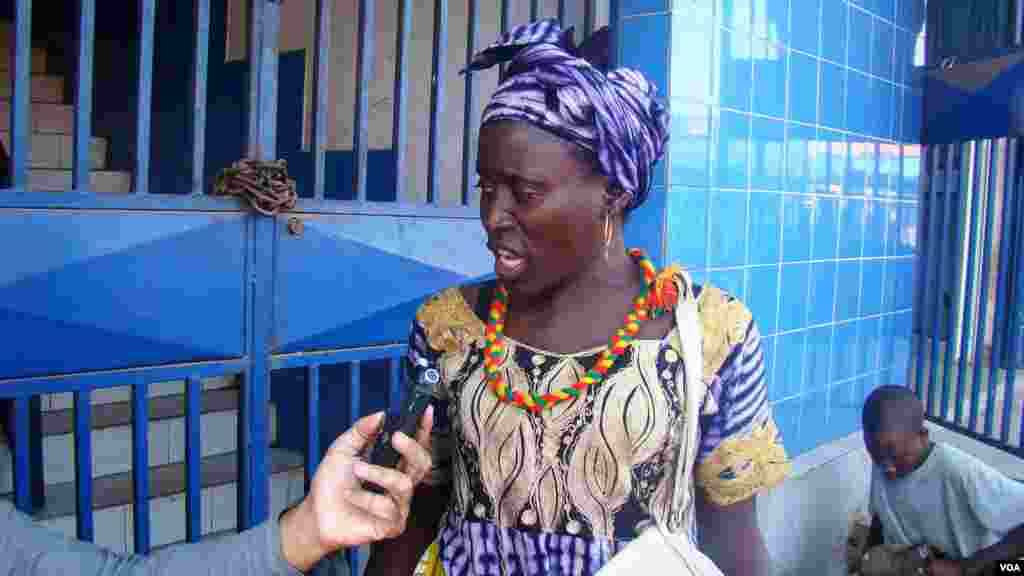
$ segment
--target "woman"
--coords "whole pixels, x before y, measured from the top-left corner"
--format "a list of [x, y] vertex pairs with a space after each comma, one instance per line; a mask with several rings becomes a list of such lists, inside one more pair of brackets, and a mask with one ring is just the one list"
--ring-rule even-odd
[[[415, 497], [406, 534], [374, 545], [367, 575], [411, 574], [422, 556], [420, 570], [452, 576], [495, 574], [594, 574], [648, 527], [655, 526], [681, 549], [695, 541], [694, 523], [701, 528], [701, 549], [727, 574], [764, 574], [768, 559], [756, 524], [754, 493], [785, 478], [788, 464], [768, 412], [759, 335], [745, 306], [715, 288], [694, 286], [676, 266], [659, 273], [639, 251], [626, 252], [622, 222], [648, 195], [654, 163], [661, 158], [668, 135], [668, 117], [653, 88], [636, 70], [607, 70], [607, 34], [598, 34], [578, 50], [553, 19], [515, 28], [473, 60], [470, 71], [506, 63], [506, 74], [482, 115], [478, 160], [481, 219], [495, 260], [496, 282], [450, 288], [424, 302], [412, 324], [408, 369], [436, 384], [435, 469]], [[693, 565], [683, 554], [679, 567]]]

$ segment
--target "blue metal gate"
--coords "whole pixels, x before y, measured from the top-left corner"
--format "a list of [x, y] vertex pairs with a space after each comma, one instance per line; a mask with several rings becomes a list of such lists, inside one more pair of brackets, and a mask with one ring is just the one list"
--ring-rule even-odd
[[[200, 539], [200, 379], [235, 374], [241, 379], [238, 436], [238, 529], [268, 517], [268, 405], [278, 407], [278, 444], [304, 453], [307, 482], [329, 440], [359, 416], [400, 401], [399, 368], [410, 319], [424, 296], [443, 287], [489, 274], [491, 265], [472, 198], [476, 124], [487, 77], [466, 79], [455, 107], [450, 86], [458, 71], [450, 62], [469, 58], [478, 49], [483, 21], [501, 29], [540, 15], [579, 20], [587, 30], [616, 15], [614, 1], [599, 11], [597, 2], [464, 3], [362, 0], [358, 1], [352, 145], [345, 153], [329, 151], [333, 13], [344, 1], [311, 1], [314, 38], [301, 55], [279, 50], [283, 4], [273, 0], [247, 0], [247, 61], [231, 64], [224, 48], [229, 0], [173, 3], [139, 0], [132, 39], [134, 68], [127, 133], [134, 134], [134, 151], [107, 153], [131, 172], [132, 189], [113, 194], [113, 181], [94, 170], [90, 137], [102, 122], [116, 122], [122, 95], [106, 83], [118, 73], [96, 53], [105, 19], [94, 0], [74, 1], [72, 66], [73, 144], [69, 183], [44, 192], [32, 160], [39, 72], [33, 69], [34, 30], [48, 17], [30, 0], [17, 0], [13, 26], [10, 122], [10, 189], [0, 191], [0, 243], [11, 248], [0, 276], [0, 313], [6, 354], [0, 358], [0, 398], [12, 399], [16, 502], [24, 510], [32, 510], [32, 484], [39, 481], [30, 426], [32, 398], [55, 392], [73, 392], [77, 535], [93, 538], [90, 396], [104, 387], [131, 386], [133, 502], [146, 502], [150, 496], [147, 454], [147, 388], [160, 381], [186, 380], [185, 437], [187, 540]], [[287, 159], [301, 195], [294, 209], [272, 217], [255, 213], [238, 200], [209, 194], [217, 171], [238, 159]], [[394, 23], [390, 145], [382, 148], [370, 141], [379, 103], [371, 101], [371, 84], [386, 71], [374, 56], [384, 16]], [[415, 83], [413, 27], [431, 29], [428, 83]], [[149, 552], [151, 527], [147, 505], [134, 508], [134, 550]], [[424, 130], [416, 131], [413, 88], [430, 87]], [[455, 185], [444, 178], [443, 162], [452, 155], [452, 121], [460, 127]], [[456, 23], [465, 34], [464, 53], [449, 57], [448, 40]], [[412, 176], [412, 154], [425, 149], [424, 178]], [[312, 121], [307, 145], [301, 135], [305, 117]], [[187, 51], [189, 67], [168, 64]], [[185, 102], [169, 95], [187, 85]]]

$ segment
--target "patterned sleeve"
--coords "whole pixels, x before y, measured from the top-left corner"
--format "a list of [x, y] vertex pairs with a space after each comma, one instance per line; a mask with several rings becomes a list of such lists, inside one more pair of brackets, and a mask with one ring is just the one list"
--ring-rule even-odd
[[764, 359], [759, 332], [746, 307], [721, 291], [705, 289], [702, 295], [717, 302], [706, 302], [701, 313], [704, 326], [705, 380], [710, 385], [700, 424], [701, 441], [696, 463], [696, 481], [705, 491], [710, 500], [719, 505], [729, 505], [746, 500], [784, 480], [789, 473], [790, 466], [773, 420], [768, 400]]
[[450, 479], [450, 424], [448, 418], [447, 397], [443, 383], [440, 377], [441, 369], [441, 353], [431, 348], [427, 340], [423, 325], [419, 320], [415, 320], [409, 337], [408, 352], [405, 363], [407, 394], [412, 390], [416, 383], [422, 381], [435, 383], [433, 404], [434, 410], [434, 419], [431, 440], [431, 451], [433, 462], [433, 468], [424, 481], [427, 485], [445, 485]]

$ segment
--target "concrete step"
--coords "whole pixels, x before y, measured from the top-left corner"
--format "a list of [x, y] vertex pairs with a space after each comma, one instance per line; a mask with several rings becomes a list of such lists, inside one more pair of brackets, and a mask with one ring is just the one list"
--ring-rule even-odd
[[[29, 189], [37, 191], [70, 191], [72, 187], [72, 170], [44, 169], [34, 169], [29, 171]], [[132, 176], [131, 172], [111, 171], [93, 171], [90, 175], [91, 188], [94, 192], [105, 193], [129, 193], [132, 188]]]
[[[34, 168], [71, 170], [73, 164], [74, 143], [72, 134], [46, 133], [33, 132], [31, 136], [30, 151], [30, 167]], [[108, 144], [107, 139], [100, 137], [91, 138], [90, 163], [91, 168], [95, 170], [102, 170], [106, 164]], [[0, 131], [0, 142], [9, 155], [11, 150], [10, 131]]]
[[[46, 61], [47, 55], [46, 51], [40, 48], [32, 48], [31, 65], [31, 74], [45, 74], [46, 70]], [[9, 42], [0, 42], [0, 71], [8, 71], [13, 69], [14, 54], [10, 49]]]
[[[132, 468], [132, 410], [129, 401], [95, 406], [92, 410], [92, 474], [94, 478], [129, 472]], [[185, 453], [185, 397], [181, 394], [149, 399], [148, 458], [151, 467], [184, 462]], [[200, 423], [201, 455], [207, 457], [228, 453], [237, 450], [238, 402], [238, 389], [208, 390], [202, 394]], [[42, 421], [44, 478], [47, 486], [74, 482], [74, 454], [73, 409], [44, 412]], [[13, 471], [9, 459], [5, 459], [3, 453], [9, 453], [9, 446], [0, 445], [0, 494], [13, 492]], [[277, 436], [275, 406], [271, 404], [269, 422], [270, 443], [275, 443]], [[45, 497], [50, 499], [48, 486]]]
[[[131, 389], [128, 385], [94, 390], [90, 395], [90, 402], [92, 406], [125, 402], [131, 402]], [[167, 396], [181, 395], [185, 393], [185, 381], [169, 381], [151, 384], [147, 388], [147, 398], [159, 398]], [[73, 393], [64, 393], [44, 394], [41, 399], [42, 411], [63, 410], [73, 408]], [[238, 388], [240, 380], [236, 375], [202, 379], [201, 386], [203, 391], [231, 388]]]
[[[32, 132], [74, 134], [74, 106], [70, 105], [32, 102], [31, 109]], [[10, 131], [11, 105], [10, 100], [0, 100], [0, 131]]]
[[[58, 103], [64, 103], [64, 79], [60, 76], [35, 74], [31, 76], [30, 99], [33, 102]], [[10, 71], [0, 70], [0, 99], [8, 100], [12, 97], [13, 87]]]
[[[95, 479], [93, 487], [94, 528], [97, 544], [122, 553], [134, 552], [133, 531], [133, 497], [131, 473], [123, 473]], [[236, 528], [237, 454], [232, 452], [202, 459], [201, 468], [201, 520], [204, 536], [223, 534]], [[183, 464], [174, 464], [150, 469], [150, 494], [151, 546], [161, 547], [185, 541], [185, 468]], [[304, 491], [302, 454], [271, 448], [269, 462], [271, 470], [270, 485], [270, 517], [275, 517], [288, 506], [302, 498]], [[35, 516], [42, 524], [74, 538], [75, 533], [75, 488], [72, 482], [48, 488], [47, 506]]]

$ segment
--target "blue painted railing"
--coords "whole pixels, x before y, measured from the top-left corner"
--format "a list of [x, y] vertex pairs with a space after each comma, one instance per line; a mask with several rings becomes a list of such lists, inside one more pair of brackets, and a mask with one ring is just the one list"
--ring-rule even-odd
[[1019, 376], [1021, 335], [1020, 304], [1024, 294], [1024, 201], [1019, 194], [1022, 186], [1018, 137], [928, 145], [926, 191], [920, 230], [918, 325], [913, 386], [925, 403], [929, 420], [1024, 458], [1024, 395], [1019, 388], [1024, 382]]

